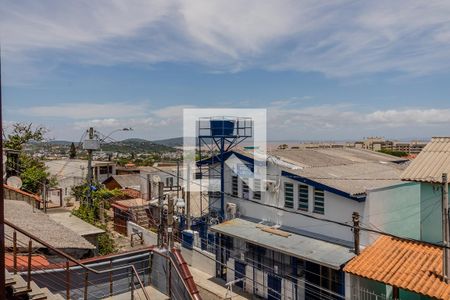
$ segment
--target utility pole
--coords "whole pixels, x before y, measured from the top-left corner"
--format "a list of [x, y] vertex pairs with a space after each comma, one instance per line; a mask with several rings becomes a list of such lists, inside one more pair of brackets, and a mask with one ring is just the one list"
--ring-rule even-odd
[[449, 261], [450, 256], [448, 246], [449, 248], [449, 242], [450, 238], [449, 233], [449, 221], [448, 198], [448, 182], [447, 173], [443, 173], [442, 176], [442, 229], [444, 249], [443, 250], [443, 274], [445, 282], [448, 283], [450, 278], [449, 269]]
[[179, 198], [179, 192], [180, 186], [179, 181], [180, 177], [180, 173], [179, 160], [177, 160], [177, 178], [176, 182], [177, 190], [177, 198]]
[[360, 225], [359, 220], [360, 216], [358, 212], [353, 212], [352, 216], [353, 224], [354, 243], [354, 251], [356, 255], [359, 255], [360, 253]]
[[[88, 192], [88, 205], [91, 206], [92, 204], [91, 194], [92, 182], [93, 172], [92, 168], [93, 150], [94, 150], [93, 147], [89, 147], [87, 148], [88, 156], [88, 170], [87, 174]], [[93, 127], [90, 127], [89, 130], [89, 140], [93, 140], [94, 136], [94, 131]]]
[[47, 213], [47, 187], [45, 183], [43, 185], [43, 190], [42, 188], [43, 193], [42, 196], [44, 208], [42, 209], [44, 209], [44, 213]]
[[158, 182], [158, 201], [159, 217], [158, 232], [157, 239], [157, 243], [158, 247], [161, 247], [163, 243], [162, 244], [163, 230], [164, 226], [163, 225], [163, 208], [164, 188], [164, 183], [162, 182]]
[[[190, 192], [190, 176], [191, 168], [189, 163], [188, 162], [187, 171], [186, 190], [186, 204], [186, 221], [187, 229], [190, 230], [191, 228], [191, 215], [190, 208], [191, 204], [190, 197], [191, 193]], [[202, 201], [201, 197], [200, 196], [200, 201]]]
[[174, 214], [174, 202], [173, 195], [169, 195], [168, 200], [168, 206], [167, 225], [167, 238], [169, 251], [174, 246], [173, 239], [173, 224], [174, 218], [173, 220]]

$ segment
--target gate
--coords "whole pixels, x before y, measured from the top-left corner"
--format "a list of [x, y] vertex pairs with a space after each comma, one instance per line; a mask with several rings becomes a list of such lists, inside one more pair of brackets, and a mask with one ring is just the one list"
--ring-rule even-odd
[[281, 300], [281, 277], [271, 273], [268, 273], [268, 300]]

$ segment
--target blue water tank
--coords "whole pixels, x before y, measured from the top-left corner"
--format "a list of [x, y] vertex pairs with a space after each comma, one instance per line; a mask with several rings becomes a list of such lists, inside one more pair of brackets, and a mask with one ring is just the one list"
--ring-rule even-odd
[[234, 127], [234, 121], [228, 120], [211, 120], [210, 123], [211, 131], [211, 135], [214, 136], [229, 136], [233, 135]]
[[188, 249], [193, 249], [194, 236], [194, 232], [191, 230], [186, 230], [182, 231], [182, 246]]

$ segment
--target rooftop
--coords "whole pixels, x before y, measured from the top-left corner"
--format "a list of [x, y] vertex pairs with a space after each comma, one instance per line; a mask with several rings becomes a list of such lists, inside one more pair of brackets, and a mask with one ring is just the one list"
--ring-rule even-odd
[[141, 198], [134, 198], [136, 199], [132, 199], [118, 200], [113, 203], [112, 206], [117, 208], [126, 209], [126, 210], [135, 207], [143, 206], [147, 206], [149, 205], [149, 201]]
[[443, 252], [439, 247], [416, 242], [407, 241], [386, 236], [381, 236], [376, 242], [364, 249], [360, 255], [354, 258], [345, 266], [344, 271], [351, 274], [377, 281], [406, 290], [421, 294], [430, 297], [440, 299], [450, 299], [450, 285], [443, 281], [442, 264]]
[[402, 180], [434, 183], [438, 183], [442, 182], [442, 173], [448, 173], [450, 176], [450, 137], [434, 137], [417, 156], [401, 176]]
[[[5, 219], [42, 240], [59, 249], [69, 248], [74, 249], [95, 249], [95, 246], [90, 243], [74, 231], [54, 221], [47, 215], [37, 209], [33, 210], [32, 206], [23, 201], [13, 200], [5, 200]], [[28, 238], [19, 233], [17, 235], [18, 241], [22, 243], [28, 243]], [[11, 236], [13, 231], [9, 226], [5, 226], [5, 234]], [[12, 243], [9, 239], [5, 239], [5, 243], [7, 247], [12, 247]], [[33, 244], [36, 248], [37, 243]]]
[[97, 227], [90, 224], [75, 216], [71, 212], [67, 211], [53, 210], [49, 210], [48, 217], [57, 223], [69, 228], [76, 233], [81, 236], [85, 236], [104, 233], [105, 231]]
[[[300, 179], [304, 178], [346, 193], [351, 196], [357, 196], [365, 194], [368, 189], [378, 188], [395, 184], [400, 182], [400, 177], [404, 169], [406, 168], [405, 159], [368, 150], [348, 148], [330, 148], [328, 149], [291, 149], [270, 151], [268, 155], [271, 162], [278, 165], [282, 170], [286, 172], [285, 175]], [[244, 151], [235, 151], [238, 153], [253, 158], [251, 153]]]
[[138, 174], [126, 174], [124, 175], [113, 175], [103, 181], [103, 185], [104, 184], [112, 180], [116, 181], [122, 188], [135, 188], [139, 189], [140, 188], [142, 175]]
[[291, 233], [265, 225], [238, 218], [236, 218], [211, 227], [211, 230], [217, 232], [230, 236], [244, 240], [253, 244], [257, 245], [292, 256], [296, 257], [327, 266], [334, 269], [338, 269], [353, 257], [354, 253], [347, 247], [305, 236], [298, 234]]

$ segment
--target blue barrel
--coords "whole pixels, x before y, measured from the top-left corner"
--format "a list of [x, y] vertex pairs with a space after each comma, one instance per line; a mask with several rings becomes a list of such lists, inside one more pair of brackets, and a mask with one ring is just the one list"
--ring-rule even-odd
[[188, 249], [193, 249], [194, 234], [192, 230], [185, 230], [183, 231], [182, 232], [182, 246]]
[[233, 134], [234, 128], [234, 121], [226, 120], [211, 120], [210, 123], [211, 131], [211, 135], [214, 136], [229, 136]]

